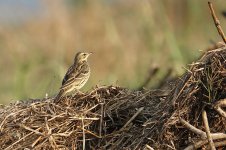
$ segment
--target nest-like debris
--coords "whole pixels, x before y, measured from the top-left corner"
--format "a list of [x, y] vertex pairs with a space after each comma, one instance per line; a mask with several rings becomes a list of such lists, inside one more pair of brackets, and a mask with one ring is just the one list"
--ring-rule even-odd
[[57, 105], [52, 98], [38, 100], [32, 100], [25, 102], [19, 102], [4, 107], [0, 109], [0, 149], [104, 149], [180, 149], [185, 148], [190, 149], [209, 146], [208, 141], [212, 141], [216, 147], [220, 147], [225, 146], [226, 140], [226, 114], [224, 108], [226, 105], [225, 99], [226, 95], [225, 87], [226, 81], [226, 47], [206, 52], [200, 60], [192, 64], [189, 70], [173, 84], [175, 85], [171, 91], [149, 90], [134, 91], [114, 86], [98, 87], [84, 94], [77, 94], [74, 96], [68, 96], [63, 99]]
[[[108, 148], [120, 145], [115, 145], [114, 142], [120, 144], [124, 138], [130, 135], [130, 139], [137, 140], [137, 136], [142, 137], [141, 133], [145, 120], [151, 117], [155, 110], [152, 110], [152, 106], [162, 102], [159, 97], [154, 99], [152, 97], [152, 91], [132, 91], [119, 87], [109, 86], [107, 87], [99, 87], [84, 95], [80, 94], [73, 96], [68, 96], [58, 104], [53, 103], [53, 99], [33, 100], [26, 102], [19, 102], [6, 107], [0, 111], [0, 123], [1, 138], [0, 143], [1, 149], [22, 149], [26, 148], [33, 149], [31, 148], [40, 149], [58, 149], [62, 148], [69, 149], [81, 149], [83, 147], [96, 149], [102, 147]], [[137, 119], [128, 120], [138, 111], [141, 112], [134, 117]], [[131, 132], [132, 127], [138, 129]], [[126, 147], [132, 143], [125, 143]], [[132, 134], [135, 134], [133, 138]], [[137, 145], [136, 141], [134, 144]]]

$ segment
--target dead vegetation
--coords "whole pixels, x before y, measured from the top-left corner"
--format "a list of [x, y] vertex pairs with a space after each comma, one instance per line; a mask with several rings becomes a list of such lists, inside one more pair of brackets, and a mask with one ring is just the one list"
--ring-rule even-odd
[[31, 149], [152, 149], [183, 149], [181, 148], [191, 149], [203, 147], [208, 148], [211, 144], [215, 147], [222, 147], [226, 145], [226, 113], [224, 107], [226, 107], [226, 87], [225, 89], [226, 81], [226, 48], [222, 47], [205, 53], [199, 60], [191, 65], [189, 70], [180, 78], [174, 82], [174, 88], [169, 91], [153, 90], [148, 90], [134, 91], [123, 88], [113, 86], [101, 87], [97, 87], [91, 91], [83, 95], [68, 96], [59, 104], [54, 104], [52, 98], [37, 100], [31, 100], [27, 102], [20, 102], [6, 106], [0, 109], [0, 141], [1, 149], [22, 149], [26, 148]]
[[[226, 71], [226, 48], [224, 44], [216, 49], [205, 52], [200, 59], [191, 64], [184, 75], [172, 82], [168, 88], [162, 87], [158, 90], [131, 90], [124, 88], [113, 86], [109, 86], [97, 87], [90, 91], [84, 94], [78, 94], [74, 96], [67, 96], [58, 104], [53, 103], [53, 98], [40, 99], [23, 102], [19, 102], [0, 108], [0, 149], [10, 150], [11, 149], [150, 149], [184, 149], [188, 150], [201, 148], [206, 149], [226, 148]], [[214, 13], [212, 13], [218, 31], [221, 29]], [[218, 33], [225, 39], [223, 32]]]

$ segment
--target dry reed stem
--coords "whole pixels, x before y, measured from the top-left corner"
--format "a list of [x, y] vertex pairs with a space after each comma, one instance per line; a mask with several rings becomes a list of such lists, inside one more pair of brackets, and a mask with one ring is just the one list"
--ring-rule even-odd
[[184, 119], [180, 118], [181, 123], [188, 129], [196, 134], [201, 136], [202, 139], [205, 139], [206, 137], [206, 136], [205, 132], [195, 127], [186, 121]]
[[29, 133], [18, 140], [7, 147], [6, 146], [5, 150], [9, 150], [16, 144], [23, 140], [29, 136], [33, 134], [33, 132], [31, 132]]
[[216, 15], [214, 11], [213, 6], [211, 2], [208, 2], [209, 7], [211, 12], [212, 17], [214, 21], [214, 22], [219, 34], [226, 45], [226, 40], [225, 35], [220, 24], [220, 22]]
[[83, 150], [85, 150], [85, 143], [86, 139], [85, 136], [85, 132], [84, 123], [83, 116], [81, 117], [82, 119], [81, 118], [82, 122], [82, 126], [83, 138]]
[[216, 103], [214, 107], [214, 108], [222, 117], [226, 118], [226, 112], [220, 107], [226, 107], [226, 99], [222, 99], [217, 102]]
[[125, 123], [127, 124], [123, 124], [125, 125], [118, 131], [123, 131], [136, 117], [143, 111], [144, 107], [140, 107], [142, 108], [139, 108], [135, 114]]
[[[206, 139], [207, 137], [207, 140], [202, 140], [193, 144], [192, 144], [185, 148], [185, 150], [191, 150], [196, 149], [201, 147], [209, 142], [209, 140], [206, 135], [206, 133], [197, 128], [193, 126], [189, 123], [186, 121], [182, 119], [180, 119], [181, 123], [188, 129], [193, 132], [201, 136], [202, 139]], [[222, 133], [213, 133], [209, 135], [213, 142], [213, 140], [219, 140], [224, 139], [226, 138], [226, 134]], [[225, 142], [225, 145], [221, 145], [221, 146], [225, 146], [226, 144]], [[218, 146], [214, 146], [217, 147], [219, 147], [219, 143]]]
[[149, 150], [154, 150], [152, 147], [147, 144], [145, 145], [146, 147], [145, 148]]
[[216, 150], [216, 148], [215, 148], [213, 140], [211, 136], [209, 125], [206, 112], [204, 109], [202, 112], [202, 116], [204, 125], [206, 132], [207, 137], [211, 150]]
[[[211, 135], [214, 141], [215, 140], [221, 140], [223, 141], [218, 141], [214, 142], [215, 146], [215, 147], [219, 147], [226, 146], [225, 137], [226, 139], [226, 134], [220, 133], [213, 133], [215, 134], [211, 134]], [[200, 148], [205, 145], [208, 144], [208, 139], [204, 140], [201, 140], [197, 142], [195, 142], [195, 143], [188, 146], [183, 150], [192, 150]]]
[[101, 108], [100, 120], [99, 131], [99, 137], [102, 137], [102, 130], [103, 122], [104, 108], [104, 103], [101, 102], [100, 104]]

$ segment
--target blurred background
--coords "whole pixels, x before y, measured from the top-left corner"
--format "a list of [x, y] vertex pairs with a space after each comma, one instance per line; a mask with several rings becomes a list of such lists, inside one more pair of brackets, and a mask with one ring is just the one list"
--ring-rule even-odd
[[[152, 87], [158, 83], [160, 79], [169, 68], [173, 69], [173, 76], [181, 75], [185, 71], [184, 67], [199, 57], [201, 54], [200, 50], [204, 50], [209, 47], [215, 42], [221, 41], [213, 22], [206, 0], [184, 0], [164, 1], [144, 0], [140, 1], [134, 0], [127, 1], [121, 0], [41, 0], [0, 0], [0, 95], [0, 104], [6, 104], [20, 99], [39, 98], [43, 98], [47, 92], [49, 96], [53, 96], [58, 92], [62, 79], [68, 68], [73, 63], [74, 55], [79, 51], [90, 51], [94, 52], [89, 61], [92, 70], [90, 79], [82, 91], [86, 91], [97, 85], [118, 85], [134, 89], [140, 86], [143, 81], [147, 78], [149, 70], [155, 66], [159, 66], [160, 70], [156, 76], [146, 88]], [[213, 1], [215, 10], [221, 22], [223, 29], [225, 30], [226, 21], [220, 13], [226, 9], [225, 0]]]

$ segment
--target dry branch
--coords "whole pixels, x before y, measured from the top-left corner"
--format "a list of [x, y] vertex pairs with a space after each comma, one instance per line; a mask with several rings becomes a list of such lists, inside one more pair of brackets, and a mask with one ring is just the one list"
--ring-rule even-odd
[[214, 21], [214, 22], [219, 34], [223, 40], [226, 45], [226, 40], [225, 35], [220, 24], [220, 22], [216, 15], [214, 11], [213, 6], [211, 2], [208, 2], [209, 7], [211, 12], [212, 17]]
[[195, 133], [198, 135], [200, 135], [201, 138], [204, 139], [206, 138], [206, 136], [205, 132], [204, 132], [201, 130], [195, 127], [186, 121], [184, 119], [180, 118], [180, 121], [186, 128]]
[[141, 113], [142, 110], [143, 112], [144, 107], [142, 107], [137, 110], [137, 111], [126, 123], [120, 130], [121, 131], [125, 129], [137, 116]]
[[225, 118], [226, 118], [226, 112], [220, 107], [226, 107], [226, 99], [221, 99], [223, 100], [219, 100], [215, 105], [214, 108], [219, 114]]
[[215, 148], [213, 140], [211, 136], [209, 125], [206, 112], [204, 109], [202, 112], [202, 116], [204, 125], [206, 132], [207, 137], [211, 150], [215, 150], [217, 148]]

